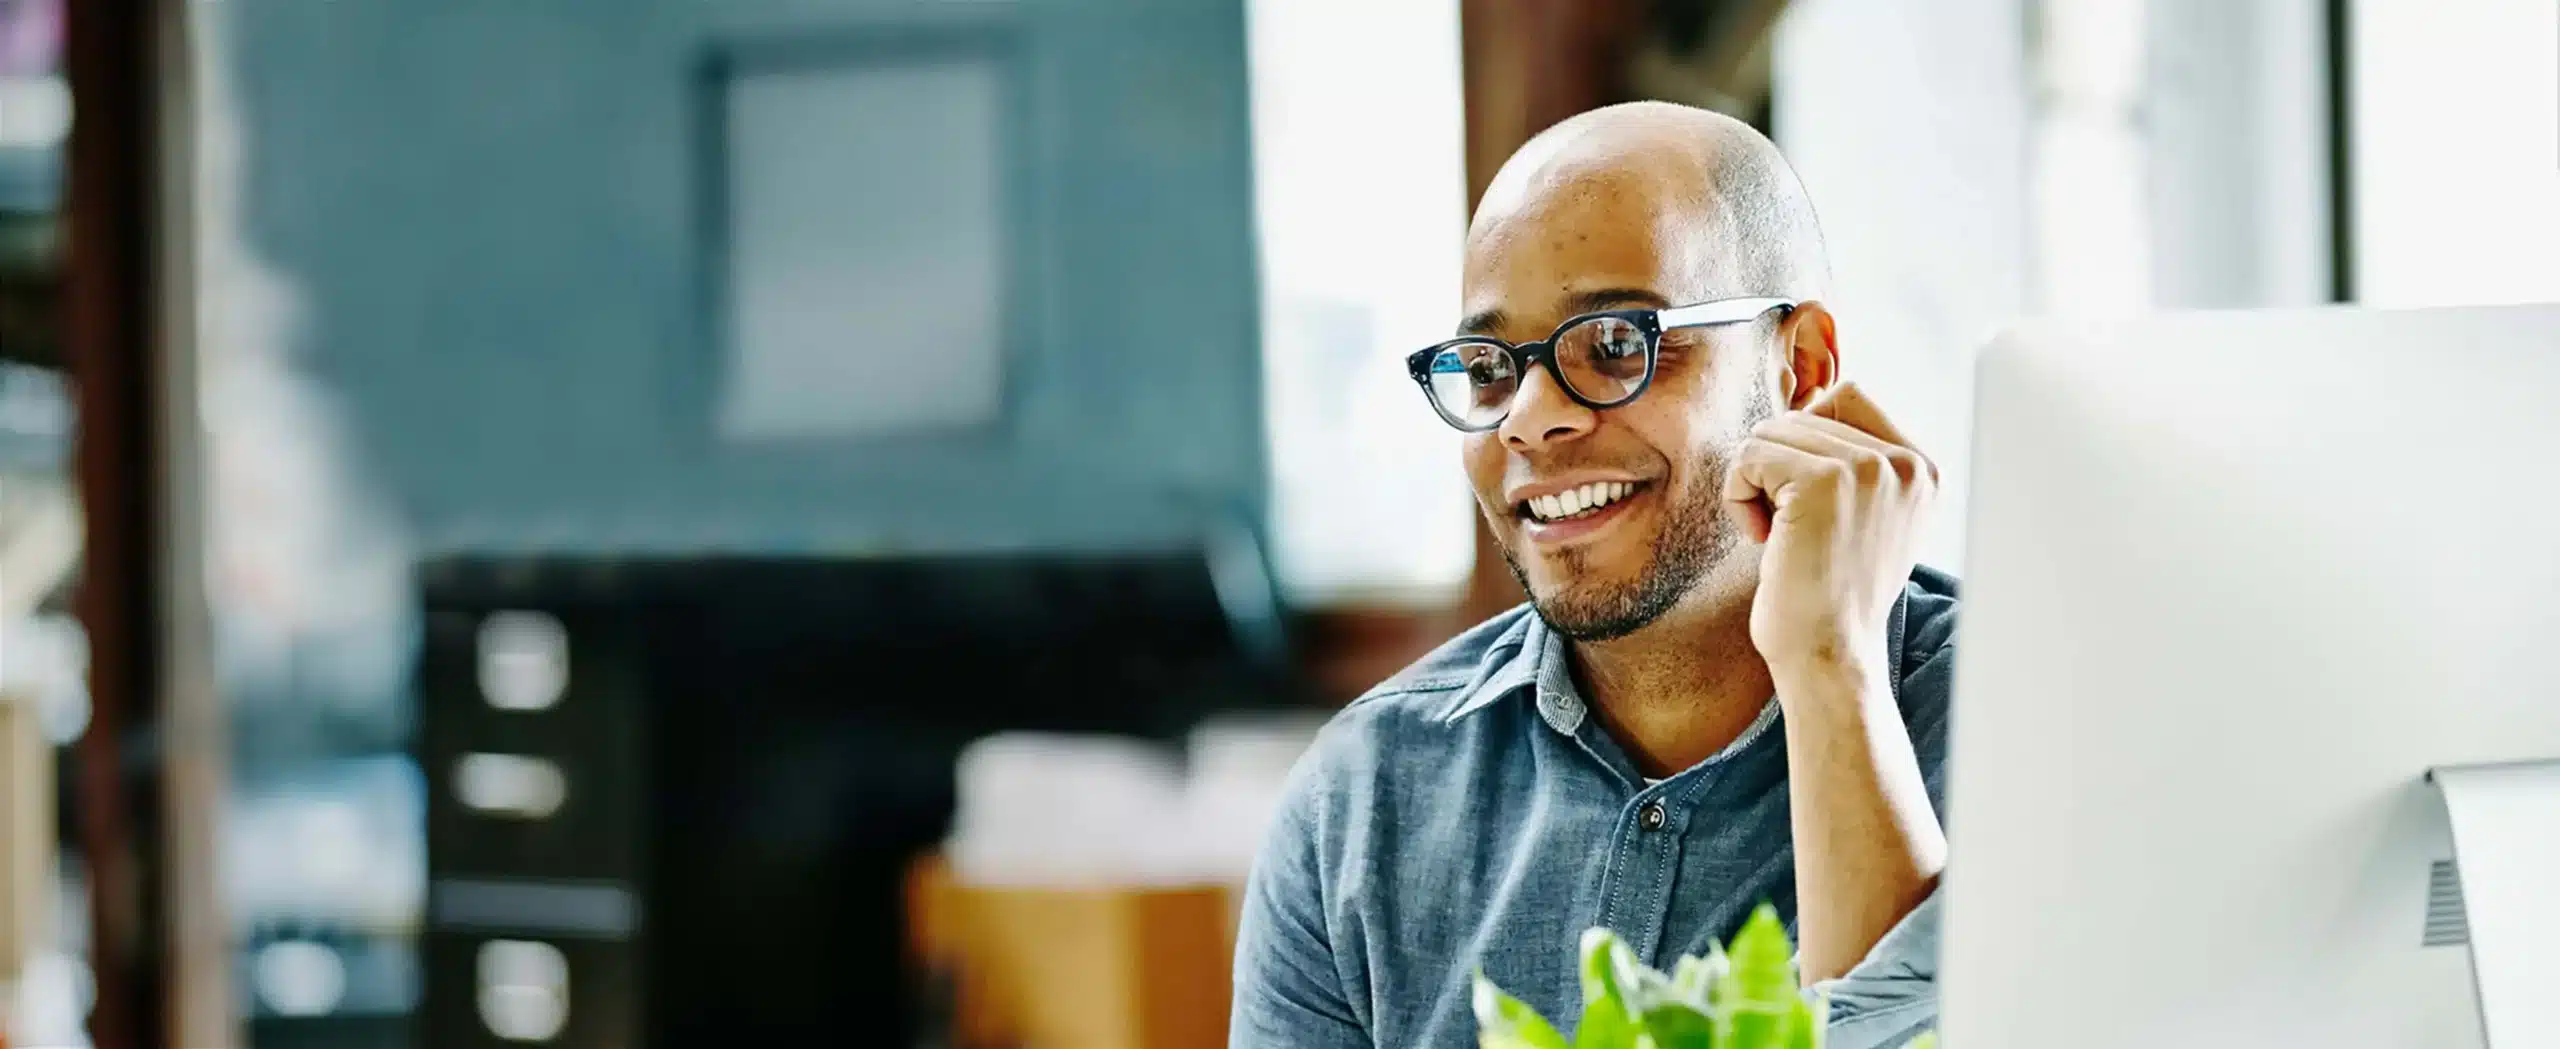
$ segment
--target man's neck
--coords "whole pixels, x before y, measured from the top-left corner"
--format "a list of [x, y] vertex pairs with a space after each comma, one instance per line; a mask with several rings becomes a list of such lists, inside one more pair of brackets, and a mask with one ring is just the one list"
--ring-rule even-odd
[[1570, 646], [1577, 680], [1602, 724], [1645, 777], [1664, 777], [1686, 769], [1730, 747], [1757, 719], [1774, 690], [1769, 670], [1749, 637], [1750, 599], [1747, 594], [1706, 609], [1680, 609], [1629, 635], [1603, 642], [1573, 642]]

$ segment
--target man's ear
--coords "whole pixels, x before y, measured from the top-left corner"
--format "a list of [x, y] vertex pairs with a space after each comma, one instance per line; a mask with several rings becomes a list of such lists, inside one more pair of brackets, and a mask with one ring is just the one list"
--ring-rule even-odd
[[1784, 355], [1781, 365], [1780, 392], [1788, 410], [1801, 410], [1839, 380], [1839, 356], [1833, 315], [1819, 302], [1809, 300], [1794, 307], [1781, 321], [1779, 327], [1779, 346]]

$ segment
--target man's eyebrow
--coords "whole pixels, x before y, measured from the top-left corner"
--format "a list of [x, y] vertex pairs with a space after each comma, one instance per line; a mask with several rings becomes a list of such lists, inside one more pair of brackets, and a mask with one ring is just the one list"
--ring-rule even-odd
[[1652, 291], [1633, 288], [1609, 288], [1574, 293], [1565, 299], [1568, 316], [1614, 309], [1631, 308], [1666, 309], [1672, 304], [1666, 298]]
[[[1573, 293], [1564, 299], [1565, 313], [1567, 317], [1619, 308], [1641, 308], [1664, 309], [1670, 307], [1670, 301], [1655, 292], [1634, 288], [1606, 288]], [[1484, 335], [1493, 333], [1506, 325], [1507, 317], [1500, 309], [1489, 309], [1469, 316], [1457, 327], [1460, 335]]]

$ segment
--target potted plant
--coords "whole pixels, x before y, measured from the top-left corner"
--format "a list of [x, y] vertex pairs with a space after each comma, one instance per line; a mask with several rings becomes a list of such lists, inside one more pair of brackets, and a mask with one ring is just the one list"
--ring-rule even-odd
[[[1478, 972], [1474, 979], [1473, 1003], [1482, 1049], [1821, 1049], [1827, 1008], [1801, 992], [1790, 940], [1774, 909], [1764, 904], [1747, 921], [1728, 948], [1714, 947], [1707, 957], [1683, 957], [1668, 975], [1645, 966], [1617, 936], [1605, 928], [1592, 928], [1581, 938], [1580, 967], [1583, 1007], [1571, 1039], [1525, 1004], [1511, 997]], [[1923, 1035], [1910, 1049], [1935, 1049], [1935, 1035]]]

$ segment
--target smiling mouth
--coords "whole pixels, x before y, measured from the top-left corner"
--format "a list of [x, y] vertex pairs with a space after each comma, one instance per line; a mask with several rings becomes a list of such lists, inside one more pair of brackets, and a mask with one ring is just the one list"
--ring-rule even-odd
[[1515, 514], [1522, 519], [1543, 524], [1561, 523], [1597, 515], [1608, 508], [1644, 490], [1648, 486], [1639, 482], [1593, 482], [1559, 493], [1524, 500], [1515, 505]]

